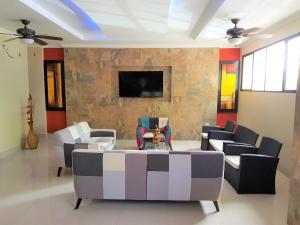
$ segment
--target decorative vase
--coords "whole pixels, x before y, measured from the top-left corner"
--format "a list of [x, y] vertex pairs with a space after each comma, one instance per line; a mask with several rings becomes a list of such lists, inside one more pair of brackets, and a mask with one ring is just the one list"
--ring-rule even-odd
[[38, 143], [39, 143], [38, 141], [38, 137], [35, 133], [32, 127], [29, 130], [28, 134], [27, 135], [27, 144], [29, 149], [34, 150], [32, 149], [37, 149]]
[[27, 121], [30, 129], [27, 135], [27, 144], [29, 149], [34, 150], [32, 149], [37, 149], [38, 143], [38, 138], [33, 129], [33, 108], [32, 99], [31, 95], [29, 95], [27, 109]]

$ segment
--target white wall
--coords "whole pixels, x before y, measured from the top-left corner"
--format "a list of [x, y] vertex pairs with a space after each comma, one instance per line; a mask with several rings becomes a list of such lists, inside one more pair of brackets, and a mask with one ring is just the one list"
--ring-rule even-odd
[[[241, 91], [239, 97], [239, 109], [237, 117], [238, 123], [245, 125], [255, 130], [262, 136], [269, 136], [277, 139], [283, 143], [283, 149], [281, 150], [280, 157], [279, 169], [287, 175], [290, 175], [291, 169], [291, 164], [293, 137], [295, 102], [295, 93], [280, 93], [258, 92], [251, 92]], [[273, 43], [284, 38], [300, 32], [300, 14], [297, 14], [279, 23], [275, 26], [263, 32], [266, 33], [270, 33], [274, 34], [274, 38], [249, 41], [241, 46], [241, 54], [243, 55], [257, 49]]]
[[25, 116], [28, 94], [28, 69], [27, 46], [22, 44], [17, 40], [5, 44], [7, 45], [9, 54], [15, 58], [10, 58], [2, 47], [2, 42], [0, 46], [0, 153], [10, 150], [17, 149], [24, 145], [26, 134], [28, 130], [28, 126], [26, 123], [26, 114]]
[[43, 56], [43, 48], [39, 47], [28, 47], [28, 64], [29, 86], [29, 91], [33, 99], [34, 109], [34, 128], [35, 132], [39, 135], [46, 135], [46, 113], [45, 98], [44, 79]]
[[280, 158], [279, 169], [286, 174], [289, 175], [291, 168], [292, 147], [293, 141], [294, 114], [295, 112], [295, 94], [287, 93], [283, 94], [279, 93], [248, 92], [247, 92], [240, 92], [240, 96], [238, 116], [238, 123], [246, 126], [254, 130], [261, 135], [258, 141], [260, 143], [261, 136], [268, 136], [276, 139], [283, 143], [283, 147], [280, 154]]

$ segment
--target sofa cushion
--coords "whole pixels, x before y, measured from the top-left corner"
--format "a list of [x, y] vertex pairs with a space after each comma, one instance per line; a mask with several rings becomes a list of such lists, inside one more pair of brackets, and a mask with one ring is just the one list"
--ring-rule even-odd
[[230, 155], [226, 155], [225, 157], [225, 161], [233, 167], [233, 168], [238, 169], [239, 169], [240, 163], [240, 156]]
[[[144, 136], [142, 137], [147, 138], [153, 138], [154, 137], [152, 132], [145, 132]], [[162, 133], [160, 133], [160, 140], [162, 140], [163, 142], [164, 138], [164, 134]]]
[[140, 125], [144, 128], [146, 129], [150, 129], [149, 121], [149, 117], [140, 117], [140, 121], [139, 119], [140, 124], [138, 125]]
[[168, 118], [166, 117], [159, 117], [159, 126], [158, 124], [159, 128], [160, 129], [161, 129], [167, 126], [168, 124]]
[[256, 133], [252, 130], [246, 127], [239, 125], [238, 125], [234, 136], [233, 139], [235, 142], [251, 144], [251, 145], [255, 145], [258, 137], [258, 134]]
[[81, 138], [75, 126], [73, 125], [74, 126], [70, 126], [65, 129], [68, 129], [69, 130], [74, 140], [78, 140], [76, 139]]
[[281, 149], [282, 145], [282, 143], [281, 143], [276, 140], [272, 138], [267, 137], [263, 137], [259, 147], [258, 154], [271, 156], [272, 157], [277, 158]]
[[223, 144], [224, 142], [229, 143], [234, 143], [234, 141], [230, 140], [223, 140], [211, 139], [210, 138], [209, 143], [213, 148], [214, 150], [223, 152]]
[[202, 138], [207, 139], [208, 137], [208, 133], [201, 133]]
[[91, 132], [91, 129], [89, 125], [86, 121], [83, 121], [79, 123], [79, 124], [84, 132], [85, 133], [87, 134]]
[[232, 121], [227, 121], [224, 129], [225, 131], [232, 132], [234, 128], [235, 123]]
[[83, 122], [79, 123], [77, 123], [73, 126], [76, 128], [77, 132], [82, 140], [83, 140], [90, 137], [90, 133], [86, 128], [85, 130], [85, 125], [84, 127]]
[[92, 137], [84, 139], [83, 138], [82, 142], [93, 143], [99, 143], [101, 142], [111, 144], [114, 142], [114, 138], [112, 137]]

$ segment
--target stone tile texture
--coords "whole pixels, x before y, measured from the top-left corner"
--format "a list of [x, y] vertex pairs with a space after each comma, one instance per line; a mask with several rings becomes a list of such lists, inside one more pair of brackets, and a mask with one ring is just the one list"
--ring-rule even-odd
[[[173, 136], [174, 139], [200, 139], [201, 126], [206, 122], [215, 123], [218, 85], [218, 72], [219, 52], [217, 48], [187, 49], [182, 48], [174, 49], [153, 49], [149, 48], [145, 49], [138, 48], [134, 49], [86, 48], [65, 48], [65, 74], [67, 117], [67, 123], [71, 124], [76, 121], [86, 120], [91, 123], [91, 127], [116, 128], [118, 139], [134, 139], [138, 118], [142, 116], [158, 116], [170, 118]], [[130, 68], [134, 70], [154, 70], [159, 69], [164, 71], [164, 98], [153, 99], [137, 98], [118, 98], [118, 71]]]

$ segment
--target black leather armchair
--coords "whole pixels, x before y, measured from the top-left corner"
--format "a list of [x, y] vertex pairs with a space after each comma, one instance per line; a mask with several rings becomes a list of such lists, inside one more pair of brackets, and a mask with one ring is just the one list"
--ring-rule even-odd
[[268, 137], [263, 137], [259, 148], [251, 146], [247, 146], [231, 144], [227, 144], [225, 155], [226, 153], [225, 162], [225, 178], [239, 194], [276, 194], [275, 185], [276, 173], [277, 167], [279, 160], [278, 156], [282, 147], [282, 144], [276, 140]]
[[209, 130], [208, 133], [208, 137], [209, 149], [214, 150], [220, 151], [224, 151], [228, 143], [229, 144], [235, 143], [237, 144], [244, 145], [248, 145], [255, 146], [257, 139], [259, 135], [257, 133], [250, 129], [246, 127], [239, 125], [238, 125], [235, 133], [231, 132], [215, 130]]
[[207, 150], [209, 145], [208, 140], [208, 132], [209, 130], [222, 131], [232, 132], [234, 128], [235, 124], [235, 122], [233, 121], [229, 121], [229, 119], [226, 123], [225, 127], [210, 126], [204, 125], [206, 126], [202, 126], [201, 141], [201, 149], [203, 150]]

